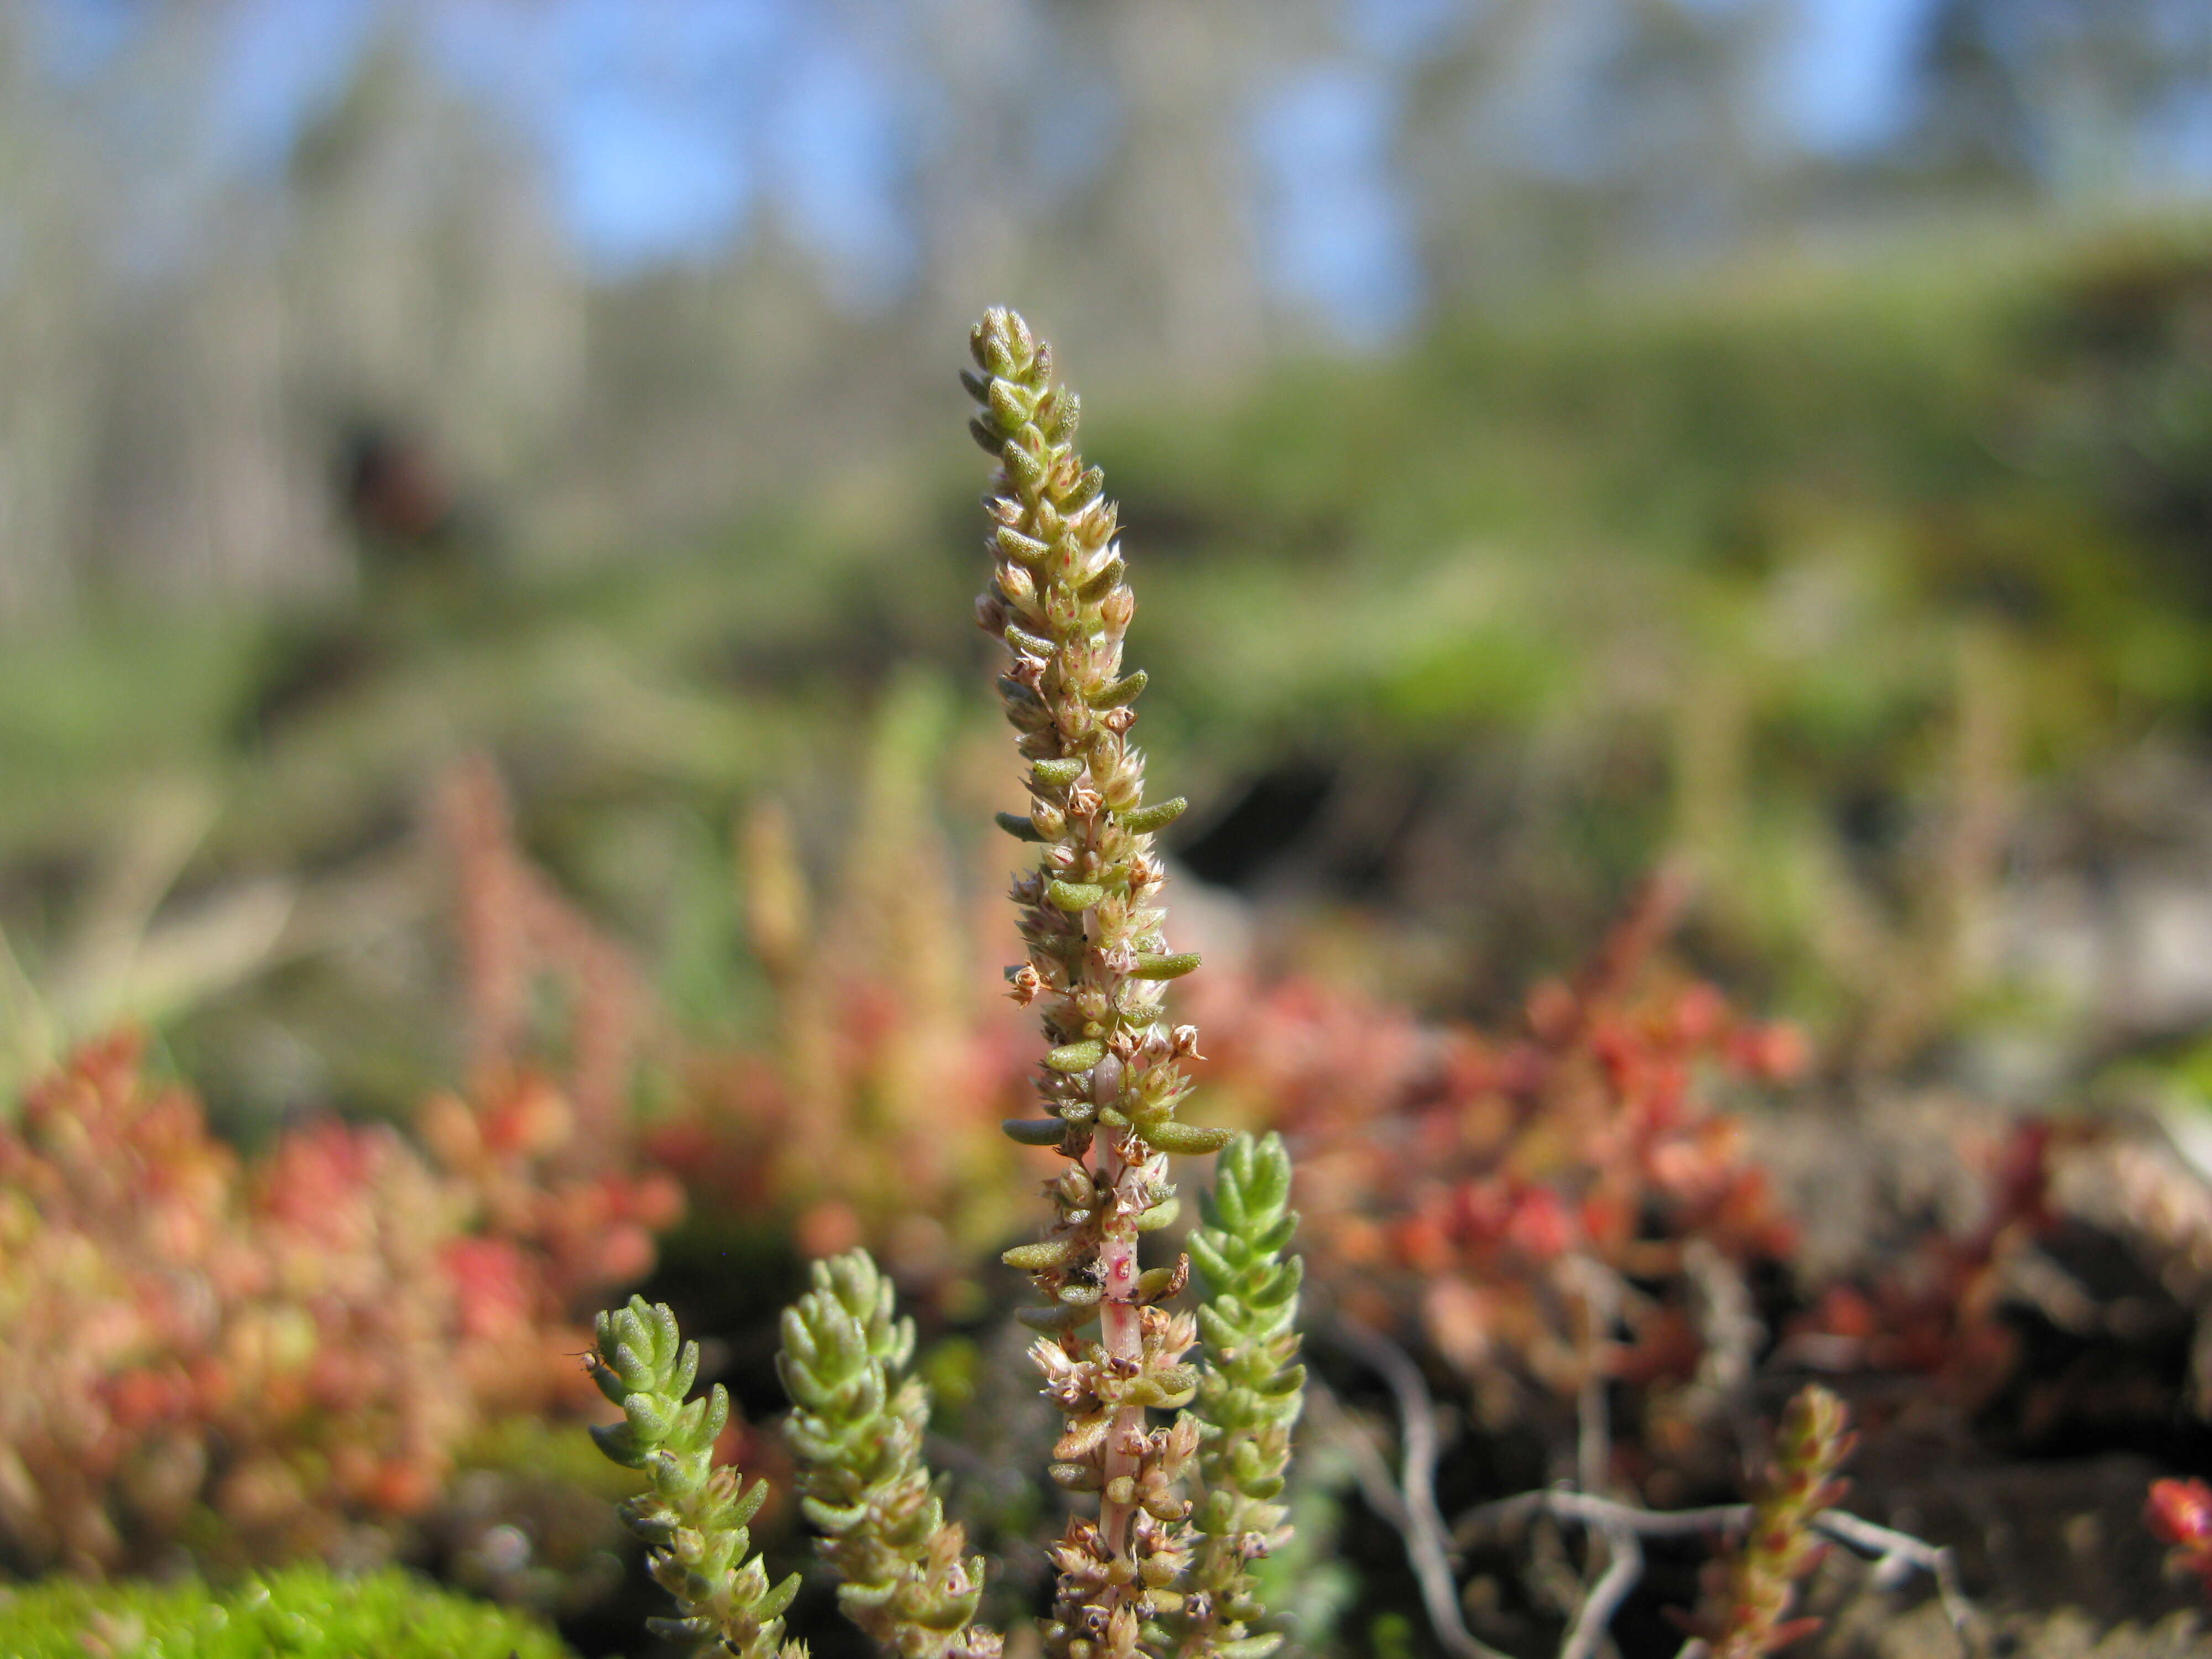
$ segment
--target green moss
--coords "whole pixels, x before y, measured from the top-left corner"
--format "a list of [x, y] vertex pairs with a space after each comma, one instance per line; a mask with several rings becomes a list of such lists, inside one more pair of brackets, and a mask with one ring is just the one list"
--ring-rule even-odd
[[548, 1629], [516, 1612], [466, 1600], [402, 1571], [386, 1571], [356, 1578], [339, 1578], [319, 1568], [301, 1567], [260, 1577], [220, 1592], [197, 1580], [166, 1587], [130, 1583], [104, 1585], [59, 1578], [0, 1590], [0, 1651], [15, 1659], [83, 1659], [94, 1653], [112, 1659], [565, 1659], [569, 1651]]

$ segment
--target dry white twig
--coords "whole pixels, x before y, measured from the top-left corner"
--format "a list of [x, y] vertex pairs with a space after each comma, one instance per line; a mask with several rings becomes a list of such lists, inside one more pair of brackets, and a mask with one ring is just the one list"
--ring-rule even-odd
[[[1691, 1510], [1651, 1511], [1583, 1492], [1560, 1489], [1528, 1492], [1480, 1506], [1462, 1516], [1453, 1535], [1459, 1540], [1480, 1531], [1504, 1528], [1540, 1513], [1589, 1526], [1606, 1536], [1668, 1537], [1741, 1529], [1750, 1523], [1753, 1510], [1748, 1504], [1710, 1506]], [[1950, 1550], [1839, 1510], [1828, 1510], [1813, 1518], [1813, 1529], [1873, 1563], [1877, 1583], [1893, 1587], [1910, 1571], [1926, 1571], [1933, 1579], [1946, 1613], [1966, 1652], [1976, 1652], [1974, 1612], [1959, 1584], [1955, 1559]]]
[[1439, 1641], [1459, 1659], [1505, 1659], [1472, 1634], [1464, 1622], [1452, 1565], [1451, 1544], [1435, 1498], [1434, 1474], [1438, 1451], [1434, 1406], [1417, 1366], [1401, 1347], [1384, 1337], [1340, 1319], [1331, 1322], [1332, 1336], [1381, 1375], [1393, 1393], [1401, 1422], [1401, 1462], [1394, 1513], [1384, 1512], [1400, 1528], [1430, 1621]]

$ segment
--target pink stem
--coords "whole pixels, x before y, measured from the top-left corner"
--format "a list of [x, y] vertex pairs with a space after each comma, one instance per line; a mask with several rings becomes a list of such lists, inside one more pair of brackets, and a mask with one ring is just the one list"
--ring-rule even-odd
[[[1110, 1359], [1128, 1362], [1131, 1376], [1142, 1358], [1141, 1316], [1134, 1298], [1139, 1277], [1138, 1240], [1132, 1215], [1125, 1220], [1120, 1189], [1127, 1170], [1115, 1137], [1103, 1137], [1099, 1185], [1111, 1196], [1109, 1226], [1101, 1243], [1099, 1263], [1102, 1278], [1101, 1328], [1103, 1347]], [[1103, 1469], [1109, 1492], [1118, 1478], [1135, 1479], [1141, 1468], [1140, 1446], [1145, 1430], [1143, 1407], [1133, 1405], [1117, 1408], [1108, 1428]], [[1116, 1558], [1126, 1554], [1128, 1528], [1135, 1504], [1103, 1497], [1099, 1530], [1109, 1552]]]

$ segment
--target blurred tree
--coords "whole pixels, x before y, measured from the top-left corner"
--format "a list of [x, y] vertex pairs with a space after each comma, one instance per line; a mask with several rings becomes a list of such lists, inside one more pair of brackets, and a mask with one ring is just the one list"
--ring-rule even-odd
[[1458, 30], [1413, 67], [1400, 154], [1423, 222], [1423, 258], [1439, 297], [1448, 304], [1513, 293], [1626, 258], [1726, 246], [1755, 224], [1764, 198], [1797, 160], [1778, 139], [1767, 79], [1772, 47], [1790, 15], [1784, 0], [1504, 0], [1466, 13]]
[[[939, 342], [985, 292], [1011, 294], [1056, 325], [1070, 351], [1167, 394], [1239, 384], [1342, 297], [1300, 292], [1274, 236], [1286, 191], [1307, 236], [1392, 243], [1335, 261], [1345, 287], [1393, 282], [1442, 315], [1636, 263], [1686, 264], [1774, 231], [1983, 191], [2104, 200], [2112, 182], [2199, 176], [2212, 108], [2212, 12], [2197, 0], [1926, 0], [1918, 118], [1894, 144], [1814, 157], [1800, 141], [1778, 70], [1813, 0], [1241, 0], [1089, 6], [1074, 0], [766, 0], [746, 27], [696, 40], [659, 13], [617, 10], [589, 27], [663, 32], [662, 51], [585, 53], [568, 38], [589, 9], [562, 3], [514, 10], [513, 31], [456, 47], [447, 9], [382, 0], [323, 86], [289, 82], [289, 115], [242, 116], [236, 108], [280, 0], [110, 9], [46, 0], [0, 15], [0, 621], [48, 617], [85, 590], [261, 603], [356, 592], [356, 555], [329, 483], [348, 432], [367, 425], [421, 435], [466, 497], [492, 503], [507, 545], [541, 566], [688, 539], [754, 499], [817, 500], [862, 525], [916, 462], [915, 405], [939, 387]], [[588, 142], [621, 146], [599, 190], [655, 189], [652, 126], [610, 140], [580, 89], [635, 111], [699, 110], [745, 188], [680, 258], [617, 270], [590, 265], [570, 203], [556, 211], [556, 160]], [[1316, 85], [1358, 100], [1360, 160], [1346, 164], [1295, 118]], [[884, 476], [848, 476], [862, 449]]]
[[2212, 11], [2197, 0], [1934, 0], [1918, 54], [1923, 113], [1900, 148], [1936, 176], [1954, 183], [2077, 197], [2177, 173], [2212, 121]]
[[0, 11], [0, 626], [52, 612], [68, 598], [70, 558], [82, 542], [73, 515], [89, 488], [94, 440], [94, 383], [85, 370], [94, 353], [104, 296], [104, 275], [79, 207], [92, 187], [82, 152], [50, 142], [61, 114], [55, 94], [34, 70], [24, 15], [12, 9]]

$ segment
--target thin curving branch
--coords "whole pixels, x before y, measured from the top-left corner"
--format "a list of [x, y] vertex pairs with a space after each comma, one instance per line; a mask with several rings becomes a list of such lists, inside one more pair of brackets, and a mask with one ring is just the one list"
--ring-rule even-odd
[[1617, 1528], [1644, 1538], [1683, 1536], [1741, 1528], [1749, 1521], [1753, 1507], [1748, 1504], [1714, 1505], [1687, 1510], [1655, 1511], [1565, 1488], [1551, 1488], [1525, 1492], [1478, 1506], [1462, 1516], [1453, 1534], [1461, 1540], [1476, 1533], [1510, 1527], [1540, 1513], [1600, 1528]]
[[1972, 1656], [1979, 1650], [1975, 1612], [1960, 1584], [1954, 1551], [1838, 1510], [1826, 1510], [1813, 1519], [1812, 1528], [1874, 1563], [1877, 1582], [1887, 1585], [1899, 1581], [1906, 1570], [1916, 1569], [1928, 1572], [1936, 1586], [1939, 1599], [1965, 1652]]
[[1401, 1348], [1389, 1339], [1340, 1318], [1329, 1322], [1330, 1337], [1381, 1375], [1393, 1394], [1401, 1421], [1401, 1462], [1397, 1490], [1397, 1514], [1385, 1516], [1399, 1526], [1431, 1625], [1439, 1641], [1458, 1659], [1506, 1659], [1467, 1630], [1453, 1572], [1451, 1543], [1435, 1497], [1434, 1474], [1439, 1451], [1435, 1424], [1435, 1407], [1418, 1367]]
[[1633, 1529], [1609, 1525], [1598, 1528], [1611, 1556], [1607, 1568], [1589, 1593], [1559, 1651], [1559, 1659], [1591, 1659], [1620, 1606], [1641, 1578], [1644, 1563], [1641, 1543]]
[[[1571, 1490], [1550, 1489], [1523, 1493], [1476, 1507], [1462, 1516], [1453, 1533], [1456, 1541], [1491, 1529], [1501, 1530], [1540, 1514], [1590, 1527], [1606, 1535], [1643, 1539], [1674, 1537], [1741, 1529], [1751, 1522], [1754, 1507], [1748, 1504], [1716, 1505], [1686, 1510], [1656, 1511]], [[1874, 1564], [1877, 1582], [1891, 1586], [1906, 1571], [1919, 1570], [1930, 1575], [1948, 1618], [1966, 1654], [1978, 1652], [1976, 1615], [1960, 1583], [1954, 1552], [1840, 1510], [1822, 1510], [1809, 1523], [1812, 1529]], [[1574, 1659], [1570, 1650], [1563, 1650], [1561, 1659]]]

